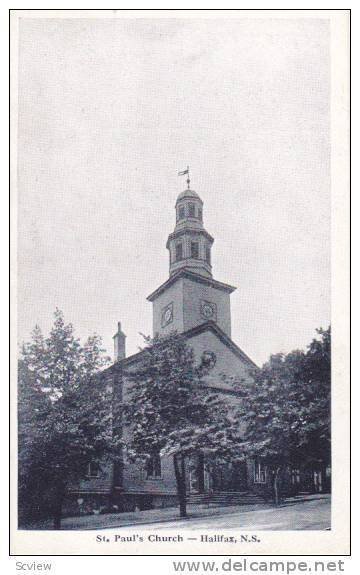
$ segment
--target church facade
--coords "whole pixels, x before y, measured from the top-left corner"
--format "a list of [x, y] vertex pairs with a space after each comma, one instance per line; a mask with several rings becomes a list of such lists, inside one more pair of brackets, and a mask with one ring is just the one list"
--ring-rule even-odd
[[[206, 360], [213, 364], [208, 384], [217, 389], [231, 402], [236, 401], [236, 396], [233, 390], [224, 386], [221, 375], [236, 375], [246, 380], [256, 365], [236, 344], [231, 337], [231, 317], [230, 296], [236, 288], [213, 277], [211, 252], [214, 239], [206, 230], [203, 223], [204, 209], [203, 202], [197, 193], [189, 188], [189, 179], [188, 188], [178, 196], [175, 207], [176, 219], [174, 231], [169, 235], [166, 246], [169, 253], [169, 278], [147, 297], [153, 308], [153, 334], [166, 335], [175, 330], [186, 338], [198, 361]], [[69, 512], [78, 506], [84, 512], [90, 512], [95, 509], [109, 509], [123, 511], [169, 506], [177, 504], [176, 487], [172, 458], [158, 456], [144, 465], [123, 462], [89, 467], [87, 479], [70, 491], [67, 505]], [[229, 501], [252, 500], [257, 494], [266, 492], [269, 471], [261, 461], [250, 461], [210, 472], [202, 457], [199, 456], [188, 464], [187, 489], [189, 500], [200, 501], [223, 494]], [[124, 396], [127, 388], [126, 374], [139, 361], [142, 351], [126, 358], [125, 347], [126, 337], [118, 323], [118, 329], [114, 337], [114, 364], [101, 374], [105, 384]], [[301, 479], [294, 473], [291, 479], [295, 487]]]

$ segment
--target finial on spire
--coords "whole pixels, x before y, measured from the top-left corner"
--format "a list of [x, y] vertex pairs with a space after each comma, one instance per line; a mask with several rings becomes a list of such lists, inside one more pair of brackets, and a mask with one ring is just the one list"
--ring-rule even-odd
[[179, 177], [181, 175], [186, 175], [188, 176], [186, 182], [187, 180], [187, 186], [190, 191], [190, 181], [189, 166], [187, 166], [187, 169], [183, 171], [179, 172], [178, 173]]

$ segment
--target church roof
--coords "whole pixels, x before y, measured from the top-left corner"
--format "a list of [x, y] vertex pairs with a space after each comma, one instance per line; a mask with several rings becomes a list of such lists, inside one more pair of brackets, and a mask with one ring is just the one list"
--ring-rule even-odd
[[176, 203], [186, 198], [194, 198], [202, 202], [201, 198], [200, 197], [195, 191], [188, 189], [186, 189], [178, 195]]
[[[190, 339], [194, 336], [206, 331], [211, 331], [230, 349], [251, 368], [259, 368], [232, 340], [213, 320], [209, 320], [186, 331], [178, 334], [186, 339]], [[117, 362], [105, 369], [102, 373], [111, 373], [119, 368], [125, 367], [137, 362], [146, 350], [142, 350]]]

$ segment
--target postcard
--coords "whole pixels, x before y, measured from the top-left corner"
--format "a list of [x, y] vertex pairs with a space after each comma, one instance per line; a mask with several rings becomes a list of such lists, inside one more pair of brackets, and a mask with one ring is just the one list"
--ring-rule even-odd
[[15, 555], [345, 555], [349, 553], [349, 194], [349, 10], [11, 10], [11, 50], [12, 396], [11, 552]]

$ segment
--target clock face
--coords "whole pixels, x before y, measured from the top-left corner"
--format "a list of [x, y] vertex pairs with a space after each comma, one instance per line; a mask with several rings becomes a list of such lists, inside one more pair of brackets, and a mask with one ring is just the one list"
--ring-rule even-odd
[[209, 318], [213, 316], [214, 315], [214, 311], [212, 307], [210, 305], [206, 304], [204, 304], [203, 307], [203, 312], [204, 316]]
[[201, 314], [207, 319], [215, 319], [216, 321], [216, 304], [215, 304], [211, 302], [204, 301], [202, 302], [201, 303]]
[[172, 312], [170, 308], [169, 308], [165, 311], [164, 318], [165, 322], [168, 323], [172, 318]]
[[173, 318], [173, 305], [172, 303], [163, 309], [162, 316], [162, 327], [164, 327], [168, 324], [172, 322]]

